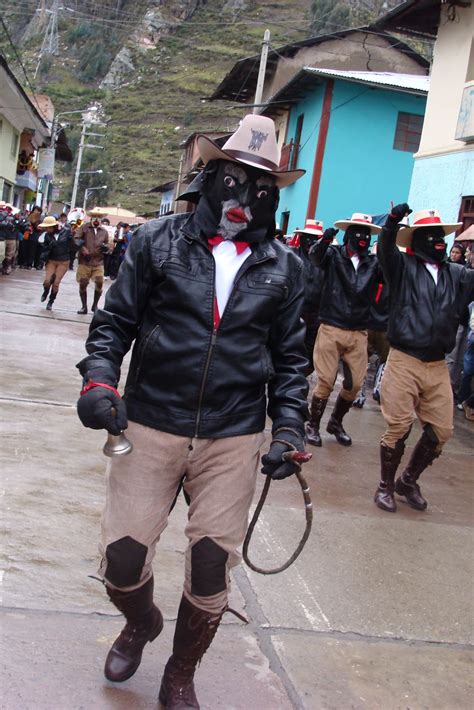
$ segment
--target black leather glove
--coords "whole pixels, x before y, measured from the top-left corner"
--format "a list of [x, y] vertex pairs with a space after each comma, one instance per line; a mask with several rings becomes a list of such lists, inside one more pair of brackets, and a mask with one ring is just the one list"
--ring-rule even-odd
[[93, 429], [106, 429], [110, 434], [117, 435], [128, 427], [128, 422], [126, 408], [124, 401], [113, 391], [107, 388], [99, 386], [95, 386], [81, 395], [77, 403], [77, 409], [79, 418], [84, 426]]
[[332, 228], [327, 228], [324, 232], [321, 238], [324, 242], [332, 243], [333, 239], [335, 238], [339, 231], [338, 229]]
[[396, 228], [398, 224], [405, 216], [409, 215], [412, 211], [407, 203], [401, 203], [391, 208], [391, 212], [388, 216], [386, 221], [385, 226], [389, 228]]
[[109, 253], [109, 249], [107, 244], [102, 244], [100, 248], [102, 254], [107, 254]]
[[283, 462], [282, 455], [286, 452], [297, 450], [304, 453], [304, 436], [294, 429], [280, 428], [273, 433], [273, 439], [268, 452], [262, 458], [262, 467], [261, 472], [275, 480], [281, 480], [296, 473], [301, 468], [297, 464], [290, 462]]

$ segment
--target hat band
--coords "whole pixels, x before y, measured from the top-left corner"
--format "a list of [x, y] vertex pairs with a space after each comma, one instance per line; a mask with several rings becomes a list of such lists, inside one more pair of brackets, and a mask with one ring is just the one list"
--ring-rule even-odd
[[274, 171], [278, 171], [278, 166], [273, 162], [260, 156], [251, 154], [246, 152], [232, 149], [223, 149], [225, 153], [238, 160], [241, 160], [245, 162], [252, 161], [250, 162], [256, 163], [266, 169]]
[[422, 218], [418, 220], [413, 223], [413, 226], [417, 225], [428, 224], [441, 224], [441, 219], [438, 217], [425, 217], [427, 218]]
[[357, 224], [358, 223], [370, 224], [371, 225], [373, 224], [371, 220], [367, 220], [361, 219], [357, 218], [359, 219], [351, 220], [352, 222]]

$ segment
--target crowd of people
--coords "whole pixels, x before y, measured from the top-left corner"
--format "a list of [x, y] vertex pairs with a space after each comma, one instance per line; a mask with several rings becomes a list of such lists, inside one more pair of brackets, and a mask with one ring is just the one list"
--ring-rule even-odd
[[78, 283], [81, 306], [77, 313], [83, 315], [88, 313], [87, 298], [87, 288], [91, 280], [95, 284], [91, 311], [95, 312], [102, 293], [104, 279], [115, 280], [133, 234], [130, 224], [120, 222], [116, 228], [110, 227], [110, 221], [102, 209], [94, 209], [88, 212], [88, 220], [83, 220], [82, 212], [72, 211], [69, 216], [64, 212], [58, 215], [43, 215], [41, 206], [36, 205], [28, 212], [19, 212], [10, 204], [0, 201], [0, 239], [5, 242], [5, 253], [2, 265], [2, 275], [9, 276], [15, 268], [44, 271], [43, 292], [40, 298], [41, 302], [47, 301], [46, 309], [51, 311], [62, 280], [69, 269], [73, 272], [77, 258], [76, 279]]

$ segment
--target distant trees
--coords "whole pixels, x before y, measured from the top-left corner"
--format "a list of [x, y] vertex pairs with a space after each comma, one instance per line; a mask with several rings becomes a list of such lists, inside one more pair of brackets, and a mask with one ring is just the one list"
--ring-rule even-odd
[[312, 36], [334, 32], [351, 27], [366, 25], [374, 21], [380, 16], [398, 4], [401, 0], [312, 0], [310, 11], [310, 29]]

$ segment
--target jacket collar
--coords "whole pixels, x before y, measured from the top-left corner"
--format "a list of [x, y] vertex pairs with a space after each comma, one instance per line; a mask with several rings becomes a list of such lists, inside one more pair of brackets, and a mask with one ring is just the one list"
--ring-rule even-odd
[[[252, 244], [248, 244], [253, 253], [249, 258], [255, 263], [261, 261], [265, 261], [269, 259], [277, 259], [278, 257], [276, 250], [269, 239], [265, 239], [264, 241]], [[201, 232], [192, 214], [184, 223], [181, 228], [181, 230], [187, 240], [197, 242], [207, 247], [207, 239]]]

